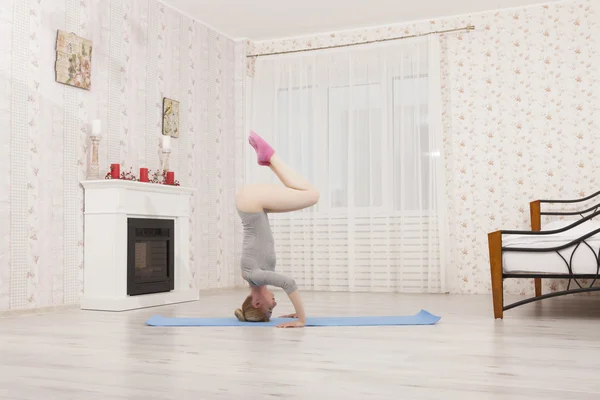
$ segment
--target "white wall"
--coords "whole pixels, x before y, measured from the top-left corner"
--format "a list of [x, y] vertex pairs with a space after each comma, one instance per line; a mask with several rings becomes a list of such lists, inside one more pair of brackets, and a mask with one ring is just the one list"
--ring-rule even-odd
[[[101, 175], [106, 173], [111, 162], [120, 162], [123, 169], [138, 172], [141, 166], [157, 169], [163, 95], [181, 101], [181, 137], [172, 141], [171, 168], [182, 185], [196, 187], [197, 193], [191, 205], [193, 212], [190, 256], [195, 273], [196, 284], [201, 288], [227, 287], [240, 283], [236, 263], [241, 232], [233, 206], [235, 187], [242, 180], [242, 168], [235, 169], [243, 147], [243, 78], [244, 46], [153, 0], [55, 0], [37, 1], [3, 0], [0, 12], [0, 128], [2, 143], [0, 147], [0, 276], [0, 311], [78, 303], [83, 290], [83, 192], [78, 183], [85, 178], [89, 159], [88, 124], [92, 119], [101, 118], [105, 133], [100, 149]], [[93, 41], [92, 90], [86, 91], [56, 83], [54, 79], [56, 29], [71, 31]]]

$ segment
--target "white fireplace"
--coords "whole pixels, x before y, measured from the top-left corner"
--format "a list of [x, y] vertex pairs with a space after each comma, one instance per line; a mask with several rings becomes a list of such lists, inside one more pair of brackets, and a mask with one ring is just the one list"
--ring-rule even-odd
[[[194, 189], [183, 187], [122, 180], [91, 180], [82, 182], [85, 192], [84, 281], [84, 293], [80, 308], [88, 310], [120, 311], [199, 300], [199, 291], [193, 282], [189, 258], [190, 208], [190, 198]], [[143, 221], [147, 224], [157, 220], [168, 222], [158, 226], [171, 226], [171, 245], [168, 250], [164, 245], [162, 251], [171, 255], [172, 265], [171, 287], [160, 292], [145, 294], [128, 294], [128, 279], [131, 284], [132, 272], [128, 268], [128, 258], [131, 267], [131, 257], [141, 251], [138, 247], [131, 249], [131, 221]], [[162, 254], [160, 247], [158, 253]]]

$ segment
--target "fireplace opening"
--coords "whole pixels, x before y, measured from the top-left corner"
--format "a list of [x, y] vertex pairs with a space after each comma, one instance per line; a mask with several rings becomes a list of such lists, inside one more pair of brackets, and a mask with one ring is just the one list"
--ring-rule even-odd
[[131, 296], [164, 292], [168, 292], [174, 289], [174, 220], [128, 218], [127, 269], [127, 294]]

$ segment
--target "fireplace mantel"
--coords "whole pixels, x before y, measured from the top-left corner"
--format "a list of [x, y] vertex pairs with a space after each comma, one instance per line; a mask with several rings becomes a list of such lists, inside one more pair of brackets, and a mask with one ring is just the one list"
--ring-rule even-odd
[[[185, 302], [199, 300], [199, 291], [194, 283], [189, 259], [190, 209], [190, 198], [195, 190], [191, 188], [121, 180], [91, 180], [81, 182], [85, 191], [84, 278], [84, 293], [80, 308], [89, 310], [120, 311]], [[175, 244], [174, 259], [175, 280], [174, 291], [134, 296], [127, 296], [127, 218], [153, 218], [174, 220], [175, 230]]]

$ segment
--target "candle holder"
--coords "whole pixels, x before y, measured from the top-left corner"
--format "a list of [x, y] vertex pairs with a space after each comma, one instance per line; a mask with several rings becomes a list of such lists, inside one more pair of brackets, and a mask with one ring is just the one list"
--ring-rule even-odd
[[162, 168], [161, 168], [163, 172], [169, 170], [169, 158], [171, 151], [170, 149], [163, 149], [165, 148], [161, 149], [161, 150], [163, 157], [162, 164]]
[[90, 169], [88, 179], [99, 179], [98, 149], [101, 138], [100, 136], [91, 136], [92, 148], [92, 155]]

